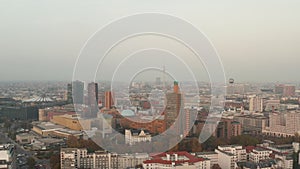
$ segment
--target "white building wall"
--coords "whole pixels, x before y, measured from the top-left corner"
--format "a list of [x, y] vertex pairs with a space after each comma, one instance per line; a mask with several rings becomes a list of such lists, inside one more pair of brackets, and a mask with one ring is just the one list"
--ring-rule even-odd
[[235, 167], [236, 157], [233, 155], [228, 155], [228, 154], [221, 151], [217, 149], [216, 148], [215, 152], [218, 153], [218, 165], [223, 169], [223, 168], [226, 169], [234, 169]]

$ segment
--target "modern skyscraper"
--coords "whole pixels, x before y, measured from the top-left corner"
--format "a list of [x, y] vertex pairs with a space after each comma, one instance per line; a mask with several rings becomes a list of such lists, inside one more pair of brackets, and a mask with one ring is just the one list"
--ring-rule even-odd
[[84, 83], [80, 81], [76, 80], [78, 81], [74, 81], [72, 84], [72, 89], [73, 103], [76, 104], [83, 104], [84, 94]]
[[[181, 106], [181, 93], [179, 92], [179, 88], [178, 83], [176, 80], [174, 83], [173, 92], [171, 93], [167, 93], [166, 96], [166, 104], [165, 115], [166, 129], [168, 129], [175, 123], [176, 119], [178, 116], [180, 112]], [[178, 133], [179, 131], [180, 124], [175, 124], [175, 126]]]
[[109, 109], [113, 106], [111, 105], [115, 105], [114, 104], [111, 91], [106, 91], [105, 94], [105, 108], [107, 109]]
[[73, 102], [72, 93], [72, 84], [68, 83], [70, 84], [67, 84], [67, 103], [72, 103]]
[[87, 101], [87, 105], [90, 107], [91, 111], [91, 117], [97, 117], [98, 107], [98, 84], [93, 82], [91, 83], [89, 83], [88, 86], [87, 90], [88, 90], [87, 92], [88, 96]]

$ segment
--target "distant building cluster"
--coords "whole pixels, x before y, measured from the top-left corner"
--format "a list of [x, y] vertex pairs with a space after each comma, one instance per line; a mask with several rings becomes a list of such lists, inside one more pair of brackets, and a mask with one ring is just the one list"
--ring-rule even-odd
[[104, 168], [113, 169], [136, 168], [155, 169], [157, 168], [174, 169], [172, 168], [181, 169], [189, 168], [194, 169], [209, 169], [211, 165], [210, 164], [210, 160], [206, 158], [197, 157], [187, 152], [176, 152], [164, 153], [149, 155], [144, 153], [128, 154], [117, 154], [100, 151], [93, 153], [87, 153], [87, 149], [66, 148], [62, 148], [60, 153], [61, 169], [88, 168]]
[[248, 146], [244, 147], [237, 145], [230, 145], [220, 146], [213, 152], [205, 152], [195, 153], [196, 156], [204, 158], [210, 159], [211, 163], [211, 167], [217, 165], [221, 168], [236, 169], [240, 169], [244, 168], [249, 169], [257, 168], [264, 169], [276, 168], [293, 169], [293, 160], [292, 156], [294, 152], [298, 152], [299, 147], [299, 143], [293, 143], [293, 145], [273, 145], [266, 142], [267, 143], [260, 144], [256, 146]]
[[125, 154], [119, 154], [100, 151], [93, 153], [88, 153], [86, 149], [68, 148], [62, 148], [60, 152], [61, 164], [61, 168], [65, 169], [84, 168], [109, 168], [113, 169], [124, 168], [134, 168], [155, 169], [159, 168], [170, 169], [184, 169], [188, 168], [195, 169], [208, 169], [216, 167], [231, 169], [244, 169], [242, 168], [251, 169], [278, 169], [282, 168], [287, 169], [293, 169], [293, 153], [299, 153], [299, 143], [295, 142], [292, 144], [280, 145], [276, 145], [270, 141], [265, 140], [264, 143], [253, 146], [228, 145], [218, 146], [215, 151], [207, 152], [201, 152], [189, 153], [185, 151], [173, 152], [155, 153], [149, 154], [145, 153]]
[[[217, 96], [212, 96], [209, 83], [199, 82], [197, 91], [188, 88], [183, 91], [180, 87], [184, 82], [167, 82], [157, 77], [154, 82], [132, 82], [127, 91], [111, 91], [110, 84], [103, 83], [75, 81], [69, 84], [58, 85], [48, 89], [41, 84], [37, 90], [16, 87], [8, 88], [0, 99], [0, 116], [11, 121], [27, 121], [31, 128], [19, 129], [15, 132], [10, 132], [17, 143], [33, 151], [50, 150], [61, 146], [66, 147], [66, 141], [72, 137], [80, 139], [87, 139], [95, 137], [104, 139], [116, 145], [123, 145], [127, 148], [144, 145], [149, 142], [156, 143], [155, 135], [166, 134], [175, 140], [198, 138], [200, 133], [209, 133], [212, 137], [227, 141], [242, 135], [252, 135], [268, 137], [292, 137], [300, 134], [300, 93], [299, 86], [292, 84], [259, 84], [237, 83], [232, 78], [225, 87], [227, 94], [221, 93]], [[61, 149], [61, 166], [65, 168], [123, 168], [139, 166], [145, 168], [213, 168], [219, 166], [224, 169], [239, 168], [292, 168], [293, 161], [290, 154], [299, 152], [299, 143], [294, 143], [290, 145], [275, 145], [270, 142], [266, 142], [256, 146], [245, 146], [234, 145], [218, 146], [213, 152], [199, 152], [195, 153], [181, 152], [169, 152], [157, 154], [120, 154], [98, 151], [91, 153], [86, 149], [68, 148]], [[213, 104], [219, 105], [219, 109], [211, 109], [211, 102], [213, 97], [225, 98]], [[5, 157], [5, 162], [0, 159], [0, 164], [9, 165], [10, 158]], [[171, 146], [170, 141], [160, 142], [159, 146]], [[117, 132], [121, 138], [114, 137]]]

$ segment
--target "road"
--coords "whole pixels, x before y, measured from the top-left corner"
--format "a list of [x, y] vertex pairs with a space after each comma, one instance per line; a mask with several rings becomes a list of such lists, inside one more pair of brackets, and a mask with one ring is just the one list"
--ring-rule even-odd
[[[20, 166], [17, 159], [19, 159], [19, 161], [27, 162], [27, 158], [30, 157], [34, 158], [37, 164], [41, 164], [41, 165], [40, 169], [50, 169], [49, 163], [49, 159], [39, 159], [34, 156], [34, 153], [36, 152], [26, 150], [20, 145], [10, 138], [7, 135], [1, 128], [0, 130], [0, 142], [4, 144], [6, 143], [10, 143], [15, 145], [15, 150], [14, 155], [12, 159], [12, 169], [26, 169], [30, 168], [25, 164], [21, 165]], [[18, 154], [23, 154], [25, 155], [21, 157], [17, 157]]]

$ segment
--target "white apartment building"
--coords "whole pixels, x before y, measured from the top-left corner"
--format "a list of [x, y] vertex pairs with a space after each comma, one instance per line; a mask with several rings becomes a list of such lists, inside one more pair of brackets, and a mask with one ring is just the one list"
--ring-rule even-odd
[[101, 151], [89, 154], [87, 153], [87, 149], [67, 148], [62, 148], [60, 153], [61, 161], [61, 168], [64, 169], [88, 168], [94, 169], [99, 168], [106, 168], [108, 169], [119, 168], [118, 163], [118, 158], [116, 154], [113, 154]]
[[236, 162], [241, 161], [246, 161], [246, 149], [243, 149], [243, 147], [238, 145], [228, 145], [226, 146], [218, 146], [218, 147], [215, 151], [217, 154], [218, 152], [218, 163], [221, 168], [232, 169], [236, 168]]
[[293, 169], [293, 158], [288, 156], [276, 154], [275, 157], [277, 160], [278, 158], [277, 165], [280, 167], [286, 169]]
[[4, 145], [0, 145], [0, 168], [6, 169], [10, 169], [12, 167], [11, 164], [14, 152], [14, 146], [10, 144], [2, 144]]
[[164, 153], [154, 156], [152, 156], [150, 160], [147, 160], [143, 162], [143, 168], [146, 169], [210, 169], [210, 160], [193, 156], [187, 152], [171, 152], [169, 153]]
[[127, 154], [120, 154], [110, 153], [102, 151], [97, 151], [94, 153], [87, 153], [87, 149], [67, 148], [62, 148], [60, 153], [61, 159], [61, 168], [64, 169], [97, 169], [101, 168], [110, 169], [122, 169], [130, 167], [133, 168], [137, 166], [137, 165], [141, 165], [144, 161], [149, 159], [149, 155], [145, 153]]
[[[62, 148], [60, 153], [60, 157], [61, 169], [71, 169], [78, 168], [78, 160], [77, 155], [78, 157], [78, 150], [80, 149], [74, 148]], [[80, 154], [80, 151], [79, 152]]]
[[218, 164], [221, 168], [225, 168], [232, 169], [236, 168], [236, 164], [235, 163], [237, 162], [236, 157], [234, 154], [219, 150], [220, 149], [216, 149], [215, 152], [218, 153]]
[[136, 153], [134, 154], [120, 154], [118, 158], [118, 162], [121, 169], [122, 168], [132, 167], [132, 168], [138, 165], [141, 165], [143, 162], [144, 161], [149, 159], [149, 155], [146, 153]]
[[209, 159], [210, 161], [211, 167], [211, 169], [213, 165], [218, 164], [218, 153], [217, 153], [213, 151], [211, 152], [201, 152], [195, 153], [195, 156], [202, 158]]
[[249, 156], [249, 160], [253, 162], [257, 163], [262, 160], [269, 159], [270, 159], [270, 154], [271, 156], [272, 152], [271, 150], [267, 150], [262, 148], [257, 147], [255, 148], [250, 152]]

